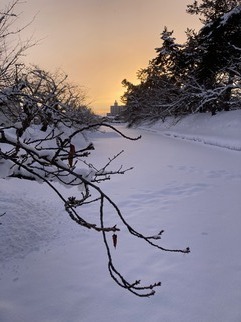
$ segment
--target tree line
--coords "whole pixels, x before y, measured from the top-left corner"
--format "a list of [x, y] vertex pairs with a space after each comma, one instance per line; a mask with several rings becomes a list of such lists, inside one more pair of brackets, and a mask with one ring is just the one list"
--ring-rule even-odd
[[168, 116], [181, 117], [187, 114], [201, 112], [210, 112], [213, 116], [219, 111], [227, 111], [241, 108], [240, 100], [241, 94], [241, 0], [203, 0], [199, 2], [195, 1], [187, 7], [187, 14], [198, 15], [203, 25], [199, 31], [188, 29], [186, 33], [187, 41], [183, 44], [178, 44], [172, 32], [165, 27], [161, 34], [162, 46], [155, 49], [157, 54], [155, 58], [151, 60], [146, 68], [140, 69], [137, 73], [139, 84], [135, 85], [125, 79], [122, 83], [125, 89], [122, 99], [127, 108], [123, 114], [124, 119], [132, 126], [146, 120], [164, 120]]

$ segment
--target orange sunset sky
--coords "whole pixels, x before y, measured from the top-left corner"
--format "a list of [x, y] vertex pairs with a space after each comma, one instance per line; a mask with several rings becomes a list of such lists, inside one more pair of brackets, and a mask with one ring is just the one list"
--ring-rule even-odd
[[[59, 68], [69, 75], [69, 81], [77, 84], [86, 88], [91, 108], [98, 114], [109, 112], [109, 107], [116, 99], [120, 104], [120, 98], [124, 90], [120, 82], [125, 78], [132, 82], [136, 82], [136, 73], [138, 69], [146, 67], [149, 60], [155, 57], [155, 48], [161, 46], [160, 34], [165, 26], [170, 30], [174, 30], [174, 35], [179, 43], [183, 43], [185, 39], [185, 31], [188, 27], [198, 30], [201, 25], [198, 18], [185, 13], [187, 4], [191, 4], [194, 0], [65, 0], [28, 0], [20, 2], [15, 11], [20, 14], [19, 22], [23, 23], [30, 20], [36, 15], [31, 25], [22, 33], [21, 38], [26, 39], [33, 35], [34, 39], [40, 40], [38, 44], [28, 50], [25, 61], [52, 72]], [[1, 9], [13, 1], [1, 0], [0, 5]]]

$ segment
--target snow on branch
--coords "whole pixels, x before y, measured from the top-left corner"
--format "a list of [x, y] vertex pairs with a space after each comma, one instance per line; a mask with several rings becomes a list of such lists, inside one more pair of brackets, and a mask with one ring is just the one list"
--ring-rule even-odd
[[[127, 173], [132, 167], [125, 169], [123, 165], [113, 168], [114, 161], [124, 152], [121, 151], [107, 160], [105, 165], [101, 167], [88, 161], [90, 154], [95, 148], [92, 142], [87, 138], [89, 133], [103, 127], [113, 131], [124, 138], [133, 141], [139, 140], [141, 136], [133, 138], [126, 135], [108, 123], [104, 123], [94, 115], [86, 103], [86, 97], [84, 92], [67, 82], [67, 76], [61, 72], [53, 74], [42, 70], [35, 66], [28, 68], [19, 63], [19, 58], [23, 52], [29, 45], [12, 48], [9, 52], [5, 45], [5, 37], [12, 35], [7, 22], [12, 23], [8, 19], [12, 17], [14, 7], [20, 0], [15, 0], [12, 5], [4, 15], [0, 15], [0, 45], [1, 43], [6, 54], [0, 57], [0, 179], [16, 178], [28, 180], [33, 180], [46, 185], [56, 193], [70, 218], [81, 227], [84, 227], [102, 234], [108, 258], [108, 267], [110, 275], [117, 284], [137, 296], [144, 297], [154, 295], [156, 287], [161, 286], [160, 282], [142, 286], [140, 281], [129, 282], [114, 265], [110, 246], [106, 234], [112, 234], [113, 247], [117, 247], [117, 232], [122, 234], [121, 227], [115, 223], [120, 222], [130, 234], [163, 251], [189, 253], [189, 248], [183, 249], [167, 249], [159, 246], [159, 233], [147, 237], [133, 228], [126, 220], [118, 206], [109, 195], [104, 192], [99, 183], [106, 180], [110, 180], [112, 176]], [[98, 216], [96, 222], [92, 222], [82, 214], [81, 207], [94, 204], [98, 206]], [[112, 208], [116, 222], [105, 224], [106, 209]], [[59, 184], [70, 190], [60, 189]]]
[[[95, 165], [88, 163], [87, 158], [90, 152], [94, 147], [92, 143], [85, 141], [83, 133], [91, 129], [98, 128], [101, 126], [108, 127], [115, 131], [127, 139], [136, 140], [140, 138], [131, 138], [125, 135], [111, 125], [99, 123], [82, 126], [80, 129], [71, 129], [66, 127], [65, 131], [60, 131], [59, 128], [50, 126], [46, 132], [40, 132], [41, 125], [32, 125], [28, 127], [28, 131], [24, 131], [23, 135], [19, 137], [19, 124], [14, 127], [0, 127], [0, 160], [1, 166], [0, 174], [1, 178], [9, 178], [14, 177], [37, 181], [48, 185], [58, 196], [63, 203], [66, 211], [72, 220], [81, 226], [102, 233], [104, 244], [107, 252], [109, 273], [117, 284], [134, 294], [141, 297], [147, 297], [155, 294], [154, 289], [162, 284], [159, 282], [146, 286], [142, 286], [139, 280], [131, 283], [127, 281], [114, 265], [109, 244], [107, 240], [106, 234], [112, 233], [116, 248], [117, 237], [116, 233], [120, 232], [120, 228], [115, 224], [108, 226], [105, 225], [105, 204], [109, 204], [113, 209], [116, 214], [116, 221], [120, 220], [131, 234], [138, 238], [142, 239], [151, 245], [163, 251], [188, 253], [190, 248], [182, 249], [167, 249], [162, 247], [157, 243], [163, 231], [152, 236], [145, 236], [136, 230], [127, 222], [118, 206], [98, 185], [99, 181], [109, 180], [112, 175], [123, 174], [132, 168], [124, 169], [122, 166], [115, 170], [110, 170], [112, 163], [123, 151], [108, 159], [107, 163], [100, 169]], [[81, 216], [78, 211], [79, 207], [93, 203], [99, 203], [100, 225], [90, 222]], [[57, 189], [56, 181], [68, 188], [77, 187], [80, 192], [79, 194], [66, 197]], [[70, 153], [72, 158], [70, 163]]]

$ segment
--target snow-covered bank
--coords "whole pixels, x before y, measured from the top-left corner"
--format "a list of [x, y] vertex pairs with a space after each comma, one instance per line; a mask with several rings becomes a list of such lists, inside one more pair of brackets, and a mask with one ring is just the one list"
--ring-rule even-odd
[[211, 113], [197, 114], [189, 115], [181, 119], [167, 118], [165, 122], [159, 121], [153, 124], [142, 125], [140, 128], [163, 133], [164, 135], [179, 139], [190, 140], [223, 148], [227, 148], [232, 150], [241, 151], [241, 110], [235, 110], [237, 111], [220, 112], [216, 115], [212, 116]]
[[[140, 299], [117, 286], [109, 276], [105, 250], [102, 243], [100, 234], [78, 226], [69, 219], [59, 199], [42, 184], [18, 180], [0, 180], [0, 213], [7, 212], [0, 220], [0, 312], [0, 322], [108, 322], [114, 320], [118, 322], [241, 322], [241, 260], [240, 253], [241, 205], [240, 201], [241, 181], [241, 153], [183, 140], [174, 140], [171, 136], [160, 135], [158, 129], [152, 128], [158, 133], [136, 129], [125, 129], [122, 125], [117, 125], [120, 130], [133, 137], [142, 134], [142, 139], [134, 142], [125, 140], [116, 134], [93, 133], [93, 139], [96, 149], [91, 155], [98, 165], [124, 148], [125, 152], [115, 161], [115, 165], [134, 166], [134, 170], [102, 184], [104, 191], [110, 195], [120, 208], [126, 220], [135, 228], [149, 236], [163, 229], [165, 230], [160, 243], [163, 247], [178, 248], [190, 247], [192, 253], [183, 255], [163, 252], [152, 248], [141, 240], [132, 237], [125, 231], [118, 232], [118, 247], [112, 249], [115, 264], [130, 281], [140, 279], [144, 283], [163, 282], [154, 297], [147, 299]], [[96, 220], [98, 213], [92, 206], [83, 209], [87, 218]], [[111, 210], [107, 209], [106, 224], [118, 223]]]

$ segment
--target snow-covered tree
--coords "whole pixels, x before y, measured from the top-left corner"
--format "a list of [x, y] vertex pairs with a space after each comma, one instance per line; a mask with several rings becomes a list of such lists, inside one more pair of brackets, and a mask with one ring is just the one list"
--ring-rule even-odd
[[[116, 268], [113, 263], [111, 253], [111, 249], [107, 236], [108, 232], [112, 234], [114, 246], [116, 246], [117, 233], [121, 229], [113, 222], [112, 226], [105, 226], [105, 206], [111, 206], [116, 214], [116, 223], [120, 220], [131, 234], [146, 241], [151, 245], [165, 251], [188, 253], [190, 249], [179, 250], [165, 249], [155, 242], [161, 237], [157, 234], [147, 237], [140, 233], [130, 226], [122, 214], [120, 209], [106, 193], [100, 188], [99, 183], [105, 180], [109, 180], [114, 174], [122, 174], [131, 169], [122, 169], [122, 167], [115, 169], [110, 169], [112, 161], [118, 157], [118, 155], [111, 157], [104, 166], [99, 167], [91, 162], [88, 162], [88, 157], [90, 153], [94, 148], [93, 144], [88, 141], [88, 131], [101, 127], [108, 127], [125, 137], [126, 136], [110, 125], [100, 123], [84, 124], [75, 119], [63, 114], [59, 111], [55, 111], [51, 116], [52, 121], [48, 125], [46, 129], [42, 129], [42, 123], [36, 125], [28, 119], [28, 111], [24, 121], [17, 122], [10, 126], [0, 126], [0, 177], [3, 179], [16, 178], [28, 180], [33, 180], [44, 184], [55, 191], [57, 195], [63, 203], [66, 211], [72, 220], [81, 226], [102, 233], [105, 247], [107, 251], [109, 272], [118, 285], [139, 296], [149, 296], [155, 293], [153, 289], [161, 284], [159, 282], [146, 286], [141, 286], [139, 280], [134, 282], [128, 282]], [[99, 219], [95, 222], [91, 222], [84, 216], [79, 208], [96, 203], [94, 204], [98, 204]], [[73, 188], [69, 195], [60, 192], [59, 185], [60, 184], [68, 188], [78, 187], [77, 193]], [[29, 104], [26, 109], [32, 109]], [[59, 117], [55, 116], [59, 113]]]
[[205, 15], [204, 26], [196, 36], [196, 45], [195, 52], [198, 53], [192, 73], [191, 72], [192, 84], [195, 77], [195, 83], [199, 85], [195, 87], [200, 98], [204, 110], [211, 110], [214, 115], [217, 110], [227, 110], [232, 108], [232, 104], [240, 90], [240, 86], [241, 42], [240, 38], [241, 26], [241, 6], [240, 1], [204, 1], [198, 6], [195, 0], [194, 7], [189, 6], [189, 12], [192, 14], [195, 6], [195, 13]]
[[177, 44], [172, 32], [169, 32], [166, 27], [161, 35], [162, 46], [156, 49], [157, 57], [151, 60], [147, 68], [143, 69], [139, 73], [140, 84], [134, 86], [126, 81], [122, 83], [127, 89], [123, 96], [124, 101], [128, 107], [125, 113], [131, 124], [146, 118], [152, 119], [153, 115], [163, 119], [168, 115], [180, 115], [198, 112], [210, 112], [214, 115], [218, 111], [240, 108], [241, 82], [240, 74], [241, 68], [241, 1], [229, 1], [203, 0], [200, 4], [196, 1], [188, 7], [187, 13], [198, 14], [204, 17], [203, 22], [204, 26], [197, 32], [188, 28], [186, 34], [188, 39], [183, 45]]
[[30, 39], [25, 41], [20, 41], [19, 34], [26, 28], [27, 28], [31, 21], [25, 25], [21, 27], [15, 28], [15, 23], [18, 19], [19, 15], [15, 13], [17, 6], [22, 2], [19, 0], [14, 0], [8, 4], [6, 8], [5, 8], [0, 11], [0, 88], [6, 85], [11, 87], [12, 80], [16, 71], [16, 65], [18, 64], [21, 57], [31, 46], [35, 45], [35, 42]]
[[145, 68], [138, 71], [137, 76], [141, 84], [133, 86], [131, 83], [124, 80], [122, 84], [127, 90], [122, 97], [123, 101], [127, 106], [127, 108], [124, 114], [126, 116], [126, 120], [133, 124], [144, 119], [154, 120], [160, 118], [164, 120], [166, 116], [174, 114], [179, 106], [175, 103], [180, 94], [180, 75], [177, 71], [178, 66], [177, 66], [176, 61], [180, 58], [182, 45], [176, 44], [175, 39], [172, 35], [174, 33], [168, 31], [166, 27], [165, 27], [161, 35], [161, 39], [163, 43], [160, 48], [156, 48], [157, 56], [156, 58], [149, 61], [149, 65]]
[[[99, 166], [88, 161], [91, 151], [95, 148], [93, 144], [88, 138], [89, 131], [98, 130], [104, 127], [109, 128], [127, 139], [134, 141], [140, 139], [128, 137], [109, 124], [104, 123], [92, 113], [85, 103], [85, 94], [67, 82], [67, 76], [61, 73], [51, 74], [36, 67], [26, 68], [19, 60], [24, 48], [19, 51], [13, 51], [4, 46], [4, 57], [0, 51], [0, 110], [2, 115], [0, 125], [0, 179], [18, 178], [22, 180], [34, 180], [52, 189], [63, 203], [65, 209], [70, 218], [80, 226], [102, 234], [103, 240], [107, 253], [109, 273], [117, 284], [137, 296], [144, 297], [154, 295], [156, 287], [160, 286], [160, 282], [145, 286], [140, 284], [140, 280], [130, 282], [118, 271], [113, 262], [110, 241], [107, 235], [111, 233], [113, 246], [117, 247], [117, 238], [122, 232], [115, 222], [119, 222], [128, 232], [136, 237], [144, 240], [152, 246], [164, 251], [170, 252], [189, 253], [189, 248], [183, 249], [171, 249], [163, 248], [159, 243], [163, 230], [152, 236], [145, 236], [136, 230], [127, 222], [118, 206], [100, 187], [101, 182], [110, 179], [113, 175], [122, 174], [132, 169], [112, 168], [112, 163], [122, 151], [118, 154], [107, 158], [106, 165]], [[12, 34], [8, 27], [7, 20], [15, 16], [13, 10], [19, 1], [15, 0], [7, 10], [0, 14], [0, 42]], [[83, 216], [82, 208], [92, 205], [97, 206], [97, 219], [93, 222]], [[105, 210], [107, 206], [112, 208], [116, 216], [116, 221], [108, 227], [105, 222]], [[60, 185], [70, 189], [63, 192]]]
[[240, 5], [240, 0], [204, 0], [200, 1], [194, 0], [193, 4], [187, 5], [187, 12], [190, 14], [194, 15], [199, 15], [200, 17], [200, 21], [205, 25], [211, 22], [213, 22], [227, 12], [231, 11], [234, 8]]
[[176, 83], [173, 78], [161, 73], [158, 66], [155, 65], [154, 61], [150, 61], [148, 67], [139, 71], [137, 75], [141, 83], [137, 85], [133, 85], [125, 80], [121, 83], [128, 89], [122, 98], [123, 102], [127, 105], [127, 109], [123, 113], [125, 120], [129, 122], [130, 126], [144, 120], [154, 121], [161, 118], [163, 121], [168, 116], [175, 112], [180, 106], [175, 104], [180, 94], [180, 87]]

